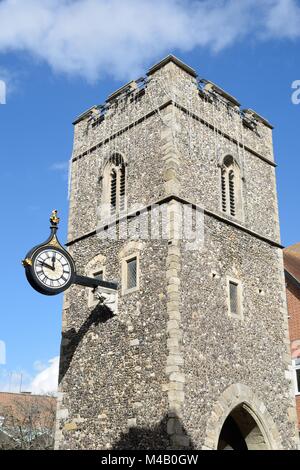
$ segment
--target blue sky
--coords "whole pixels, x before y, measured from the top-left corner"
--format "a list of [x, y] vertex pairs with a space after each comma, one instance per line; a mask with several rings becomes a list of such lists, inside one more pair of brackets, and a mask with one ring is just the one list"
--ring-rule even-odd
[[[58, 209], [61, 220], [59, 236], [65, 242], [68, 206], [67, 193], [67, 163], [72, 151], [72, 119], [90, 106], [104, 102], [107, 95], [129, 80], [144, 74], [149, 67], [169, 53], [173, 53], [197, 70], [200, 77], [208, 78], [232, 94], [246, 107], [254, 109], [275, 125], [274, 142], [279, 196], [282, 243], [288, 245], [299, 241], [299, 205], [300, 144], [299, 140], [300, 106], [291, 103], [292, 82], [300, 78], [299, 56], [300, 50], [300, 3], [292, 0], [198, 1], [114, 1], [79, 0], [75, 1], [33, 0], [26, 2], [2, 0], [0, 4], [0, 78], [7, 83], [6, 105], [0, 105], [0, 131], [2, 226], [1, 234], [2, 262], [0, 309], [0, 339], [6, 343], [6, 364], [0, 364], [0, 390], [8, 389], [9, 374], [13, 373], [10, 390], [18, 390], [21, 372], [24, 389], [29, 388], [35, 376], [36, 390], [53, 375], [57, 362], [48, 362], [59, 355], [62, 296], [48, 297], [36, 293], [26, 282], [21, 262], [28, 249], [48, 236], [48, 217], [53, 208]], [[139, 22], [135, 21], [138, 7], [141, 11]], [[84, 21], [90, 18], [89, 33]], [[127, 5], [127, 9], [117, 13], [120, 6]], [[24, 2], [28, 6], [24, 14]]]

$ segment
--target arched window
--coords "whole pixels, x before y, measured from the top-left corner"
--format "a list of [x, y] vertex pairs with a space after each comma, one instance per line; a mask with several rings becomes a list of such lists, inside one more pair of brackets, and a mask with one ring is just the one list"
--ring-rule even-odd
[[102, 201], [107, 204], [109, 204], [109, 210], [105, 210], [106, 215], [114, 216], [115, 215], [119, 215], [125, 210], [126, 206], [126, 169], [125, 164], [123, 158], [120, 154], [116, 153], [110, 157], [105, 166], [103, 173], [103, 180], [104, 178]]
[[241, 206], [240, 183], [240, 170], [235, 160], [229, 155], [224, 158], [223, 163], [221, 169], [221, 196], [222, 202], [221, 204], [223, 212], [234, 217], [239, 217], [241, 213]]

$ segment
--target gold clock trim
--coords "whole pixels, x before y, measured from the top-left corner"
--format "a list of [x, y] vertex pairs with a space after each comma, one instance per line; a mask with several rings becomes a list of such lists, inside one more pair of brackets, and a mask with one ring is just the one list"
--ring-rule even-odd
[[28, 258], [24, 258], [26, 259], [22, 260], [22, 264], [24, 267], [28, 266], [32, 266], [32, 259]]
[[61, 246], [57, 239], [55, 235], [54, 235], [50, 242], [48, 242], [46, 246], [50, 245], [51, 246], [59, 247], [60, 248]]

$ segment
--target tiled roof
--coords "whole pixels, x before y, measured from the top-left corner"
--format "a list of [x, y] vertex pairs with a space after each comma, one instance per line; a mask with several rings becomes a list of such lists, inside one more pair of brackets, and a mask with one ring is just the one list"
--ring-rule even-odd
[[284, 267], [286, 271], [290, 274], [300, 283], [300, 243], [298, 243], [288, 247], [283, 250], [284, 263]]

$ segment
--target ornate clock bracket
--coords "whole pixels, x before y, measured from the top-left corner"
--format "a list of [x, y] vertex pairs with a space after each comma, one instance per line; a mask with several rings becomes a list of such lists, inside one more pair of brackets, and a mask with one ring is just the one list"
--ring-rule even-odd
[[[46, 241], [36, 246], [29, 251], [22, 263], [25, 269], [26, 275], [31, 286], [39, 292], [48, 295], [54, 295], [64, 291], [72, 284], [76, 284], [94, 289], [100, 301], [107, 304], [111, 303], [110, 296], [116, 297], [115, 294], [118, 288], [118, 283], [114, 281], [106, 281], [77, 274], [74, 261], [70, 254], [59, 242], [56, 234], [58, 229], [59, 219], [57, 215], [57, 211], [53, 210], [50, 217], [50, 235]], [[56, 267], [56, 261], [57, 257], [66, 259], [61, 266], [69, 266], [66, 271], [68, 279], [64, 284], [62, 273], [61, 282], [55, 279], [55, 275], [58, 270]], [[39, 260], [38, 256], [42, 252], [50, 252], [53, 260], [52, 262], [47, 260], [46, 255]], [[48, 280], [44, 281], [41, 267], [45, 267], [48, 272], [51, 276]], [[53, 254], [58, 252], [58, 255]]]
[[[118, 286], [117, 282], [112, 281], [112, 282], [105, 281], [96, 279], [97, 278], [92, 278], [85, 276], [79, 275], [75, 273], [73, 283], [79, 285], [92, 288], [102, 287], [108, 289], [113, 290], [117, 290]], [[61, 246], [57, 239], [56, 234], [58, 228], [58, 224], [60, 219], [57, 215], [57, 210], [53, 210], [51, 214], [50, 219], [51, 227], [50, 225], [51, 235], [50, 233], [51, 240], [50, 244]]]

